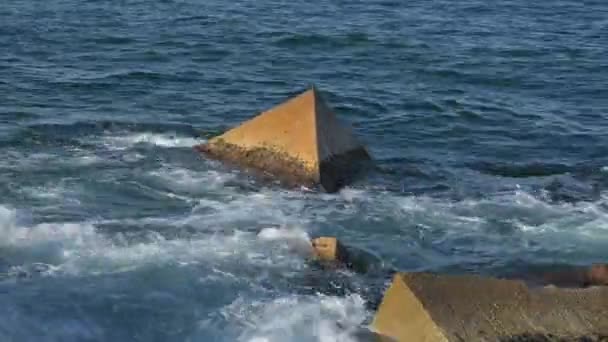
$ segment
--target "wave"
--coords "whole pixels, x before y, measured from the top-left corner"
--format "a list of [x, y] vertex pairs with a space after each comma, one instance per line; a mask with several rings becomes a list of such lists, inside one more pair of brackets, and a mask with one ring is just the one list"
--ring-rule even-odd
[[[134, 149], [144, 147], [153, 147], [167, 149], [190, 149], [196, 145], [204, 143], [206, 139], [196, 136], [173, 132], [154, 133], [150, 132], [126, 132], [116, 132], [84, 134], [69, 141], [64, 141], [58, 136], [53, 137], [53, 142], [47, 141], [43, 144], [45, 148], [41, 149], [38, 143], [31, 147], [19, 146], [11, 147], [4, 150], [0, 162], [0, 169], [20, 171], [29, 170], [44, 170], [90, 167], [104, 165], [111, 165], [119, 163], [134, 163], [143, 159], [147, 156]], [[22, 140], [19, 144], [23, 144]]]
[[[123, 82], [135, 81], [139, 82], [168, 81], [183, 82], [192, 77], [192, 73], [166, 73], [147, 70], [124, 70], [122, 71], [105, 72], [95, 71], [81, 71], [76, 74], [63, 75], [52, 80], [50, 85], [70, 89], [86, 90], [99, 89], [105, 89], [119, 86]], [[168, 61], [167, 57], [161, 53], [152, 49], [142, 52], [139, 56], [140, 58], [148, 61], [159, 61], [163, 62]]]
[[518, 164], [492, 163], [486, 162], [480, 162], [472, 166], [473, 168], [480, 171], [491, 175], [495, 175], [505, 177], [519, 178], [532, 177], [541, 177], [564, 174], [575, 170], [575, 167], [563, 164], [540, 163]]
[[128, 37], [122, 36], [116, 36], [106, 35], [104, 36], [96, 37], [89, 39], [89, 41], [95, 44], [102, 45], [122, 45], [133, 44], [137, 42], [136, 39]]
[[165, 190], [171, 196], [185, 196], [192, 200], [196, 200], [195, 196], [202, 196], [209, 193], [210, 190], [221, 191], [225, 187], [237, 180], [237, 173], [223, 172], [211, 169], [199, 171], [186, 168], [168, 165], [163, 165], [159, 168], [148, 173], [151, 179], [152, 184]]
[[[444, 267], [446, 263], [478, 265], [479, 260], [487, 260], [487, 267], [506, 260], [519, 259], [535, 262], [552, 258], [572, 263], [598, 261], [608, 238], [608, 197], [604, 194], [592, 201], [558, 202], [521, 190], [507, 191], [487, 194], [480, 198], [454, 200], [424, 196], [414, 196], [373, 189], [347, 187], [337, 194], [328, 194], [287, 190], [275, 187], [253, 187], [237, 173], [228, 173], [212, 169], [196, 170], [166, 164], [146, 175], [145, 187], [185, 201], [186, 210], [169, 217], [158, 217], [152, 225], [149, 216], [85, 222], [42, 224], [27, 226], [17, 224], [11, 210], [4, 208], [2, 218], [2, 245], [11, 247], [12, 265], [37, 262], [62, 266], [62, 271], [86, 269], [85, 264], [100, 260], [110, 260], [98, 272], [119, 268], [120, 261], [132, 264], [151, 262], [166, 263], [196, 261], [206, 257], [200, 250], [233, 255], [221, 248], [252, 249], [264, 257], [263, 246], [278, 241], [281, 246], [279, 256], [289, 259], [294, 250], [306, 250], [306, 239], [315, 234], [335, 235], [349, 243], [377, 252], [380, 256], [404, 269]], [[49, 191], [47, 201], [68, 200], [63, 193]], [[124, 240], [123, 232], [137, 232], [142, 234], [139, 241]], [[407, 258], [398, 257], [405, 245], [412, 254]], [[244, 245], [232, 245], [233, 238]], [[81, 257], [65, 259], [66, 255], [77, 255]]]
[[355, 335], [370, 314], [365, 308], [364, 301], [359, 295], [352, 295], [342, 298], [321, 295], [317, 296], [297, 296], [282, 297], [268, 302], [248, 302], [240, 298], [223, 310], [229, 318], [238, 321], [240, 325], [245, 326], [244, 332], [239, 336], [238, 341], [259, 342], [307, 341], [313, 342], [336, 341], [346, 342], [356, 341]]
[[169, 148], [190, 148], [196, 145], [204, 143], [205, 139], [168, 133], [159, 134], [157, 133], [134, 133], [132, 134], [118, 135], [112, 134], [105, 136], [103, 139], [105, 146], [111, 149], [123, 150], [141, 144], [153, 145], [155, 146]]
[[[468, 248], [480, 249], [475, 243], [481, 243], [481, 249], [499, 259], [503, 256], [514, 256], [515, 251], [525, 251], [533, 243], [530, 253], [556, 251], [562, 246], [565, 251], [579, 248], [576, 243], [588, 243], [596, 248], [599, 241], [605, 241], [608, 221], [608, 203], [605, 193], [591, 200], [559, 201], [546, 192], [535, 193], [519, 189], [485, 194], [480, 197], [451, 200], [447, 198], [422, 195], [408, 195], [366, 187], [360, 188], [345, 188], [337, 194], [295, 191], [272, 187], [255, 188], [240, 174], [209, 169], [200, 171], [165, 166], [151, 173], [163, 190], [177, 196], [185, 196], [193, 206], [189, 214], [176, 222], [191, 226], [203, 226], [209, 229], [223, 229], [227, 227], [243, 229], [261, 229], [270, 225], [305, 227], [306, 231], [313, 234], [321, 232], [347, 237], [369, 235], [362, 243], [389, 238], [386, 255], [401, 249], [398, 244], [417, 244], [422, 255], [439, 250], [448, 254], [454, 244], [464, 251]], [[597, 255], [599, 250], [591, 248], [581, 253], [581, 258]], [[500, 244], [505, 237], [511, 245]], [[393, 239], [395, 233], [400, 237]], [[380, 227], [376, 231], [372, 226]]]
[[317, 45], [320, 46], [328, 46], [332, 48], [341, 47], [351, 47], [369, 43], [373, 41], [364, 33], [352, 33], [341, 36], [334, 36], [318, 34], [297, 34], [291, 33], [286, 36], [276, 40], [274, 44], [281, 47], [297, 48], [298, 47], [309, 47]]
[[[223, 265], [229, 268], [241, 264], [248, 264], [253, 267], [300, 267], [307, 255], [297, 254], [298, 244], [302, 244], [302, 239], [306, 239], [307, 233], [296, 228], [270, 228], [259, 233], [239, 230], [235, 229], [223, 232], [203, 231], [196, 232], [187, 237], [168, 238], [155, 231], [146, 229], [133, 233], [105, 233], [100, 227], [110, 224], [129, 224], [128, 220], [116, 220], [112, 222], [46, 223], [28, 226], [19, 223], [16, 210], [0, 206], [0, 248], [3, 257], [0, 261], [11, 268], [11, 274], [31, 269], [33, 265], [46, 265], [43, 275], [102, 274], [128, 272], [147, 266], [205, 264], [209, 266], [218, 266]], [[180, 225], [170, 218], [156, 219], [157, 223], [165, 226]], [[265, 253], [269, 243], [273, 243], [276, 250], [281, 252], [269, 254]], [[142, 219], [134, 222], [145, 227], [148, 221]]]
[[115, 136], [119, 138], [131, 135], [141, 135], [140, 140], [146, 140], [145, 135], [165, 135], [177, 137], [185, 137], [196, 138], [202, 133], [195, 128], [189, 125], [165, 123], [161, 124], [141, 122], [115, 121], [77, 121], [69, 123], [60, 124], [52, 123], [39, 123], [28, 125], [15, 132], [11, 138], [5, 141], [0, 141], [0, 147], [8, 147], [12, 148], [20, 146], [36, 147], [43, 146], [47, 148], [68, 146], [82, 148], [94, 148], [95, 146], [90, 144], [97, 142], [97, 138]]
[[[354, 275], [345, 276], [357, 286], [339, 296], [341, 288], [319, 289], [335, 279], [327, 275], [315, 276], [306, 259], [309, 238], [321, 232], [337, 236], [349, 245], [372, 250], [385, 260], [404, 270], [437, 269], [476, 271], [517, 263], [523, 267], [543, 261], [576, 263], [604, 257], [608, 234], [607, 196], [592, 202], [554, 203], [520, 190], [489, 194], [484, 198], [453, 201], [422, 196], [407, 196], [369, 189], [346, 188], [337, 194], [324, 194], [265, 188], [254, 191], [222, 187], [222, 193], [189, 193], [194, 201], [192, 211], [172, 216], [32, 224], [25, 220], [22, 211], [0, 205], [0, 284], [27, 278], [31, 283], [50, 280], [67, 281], [72, 285], [92, 281], [95, 292], [113, 295], [117, 286], [127, 285], [120, 290], [150, 306], [163, 305], [199, 321], [190, 340], [202, 340], [214, 334], [222, 338], [243, 341], [349, 341], [370, 316], [366, 303], [371, 280], [365, 279], [361, 290]], [[156, 172], [166, 172], [168, 185], [174, 175], [186, 175], [174, 183], [185, 187], [170, 189], [179, 195], [191, 184], [215, 175], [204, 171], [182, 170], [165, 166]], [[61, 336], [82, 336], [79, 332], [62, 330], [72, 322], [79, 329], [87, 328], [86, 322], [68, 317], [48, 324]], [[10, 320], [28, 322], [15, 298], [5, 304]], [[95, 318], [86, 334], [102, 336], [103, 321]], [[197, 306], [218, 303], [209, 313], [198, 315]], [[112, 303], [124, 300], [103, 298]]]
[[[415, 257], [403, 259], [399, 264], [402, 268], [439, 267], [445, 262], [477, 264], [480, 254], [492, 262], [499, 262], [505, 258], [523, 258], [531, 262], [539, 258], [560, 258], [565, 262], [587, 262], [601, 257], [602, 244], [608, 240], [608, 199], [605, 194], [595, 199], [572, 202], [558, 201], [543, 193], [532, 193], [520, 189], [485, 194], [481, 197], [453, 200], [443, 197], [415, 196], [369, 188], [346, 188], [336, 194], [294, 191], [271, 187], [258, 189], [238, 186], [244, 180], [237, 174], [202, 171], [192, 172], [175, 171], [165, 174], [166, 187], [179, 195], [186, 195], [194, 205], [189, 215], [177, 222], [190, 226], [218, 230], [228, 227], [245, 230], [258, 229], [276, 225], [285, 227], [292, 226], [304, 227], [308, 234], [330, 234], [378, 252], [386, 258], [396, 258], [403, 246], [410, 246]], [[457, 249], [457, 256], [449, 258]], [[194, 192], [188, 187], [197, 188]], [[389, 241], [382, 244], [378, 241]]]
[[25, 171], [39, 171], [57, 169], [76, 168], [83, 168], [92, 167], [104, 164], [109, 164], [114, 162], [87, 150], [78, 148], [67, 148], [62, 151], [54, 151], [36, 152], [30, 151], [26, 152], [19, 150], [8, 151], [0, 162], [0, 170], [10, 170], [22, 172]]
[[258, 234], [258, 239], [271, 242], [277, 242], [277, 241], [286, 243], [290, 249], [305, 257], [312, 255], [313, 250], [312, 249], [311, 238], [309, 234], [302, 229], [294, 228], [281, 228], [269, 227], [261, 230]]

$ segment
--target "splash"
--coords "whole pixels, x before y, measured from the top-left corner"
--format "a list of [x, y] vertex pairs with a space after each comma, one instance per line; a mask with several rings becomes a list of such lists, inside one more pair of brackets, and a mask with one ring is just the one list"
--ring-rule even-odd
[[167, 133], [162, 134], [154, 133], [134, 133], [136, 134], [118, 135], [112, 135], [104, 137], [103, 141], [107, 148], [118, 150], [123, 150], [128, 149], [140, 144], [150, 145], [167, 148], [178, 148], [176, 147], [187, 148], [206, 142], [204, 139]]
[[0, 154], [2, 161], [0, 161], [0, 169], [23, 171], [24, 170], [34, 170], [39, 171], [43, 170], [60, 169], [68, 167], [88, 167], [100, 164], [106, 164], [110, 162], [102, 158], [91, 152], [73, 148], [66, 151], [52, 153], [48, 152], [32, 152], [10, 151]]
[[[150, 266], [161, 267], [172, 265], [183, 267], [190, 265], [204, 265], [208, 268], [231, 269], [236, 265], [247, 265], [251, 267], [274, 268], [301, 268], [304, 261], [301, 255], [293, 254], [293, 249], [303, 249], [308, 242], [306, 233], [302, 230], [274, 231], [270, 228], [263, 231], [260, 236], [253, 232], [234, 230], [227, 232], [215, 232], [203, 231], [193, 234], [186, 238], [168, 238], [154, 231], [145, 229], [135, 234], [105, 234], [97, 228], [95, 222], [41, 224], [30, 226], [23, 226], [18, 223], [16, 211], [0, 206], [0, 248], [3, 252], [4, 261], [16, 269], [39, 269], [35, 264], [46, 265], [47, 273], [76, 275], [81, 274], [103, 274], [128, 272]], [[156, 219], [154, 224], [169, 226], [176, 223], [169, 219]], [[134, 223], [143, 226], [150, 223], [148, 219], [140, 220], [124, 220], [124, 224]], [[272, 254], [267, 251], [269, 240], [273, 240], [279, 248]], [[122, 224], [121, 220], [111, 222], [114, 226]], [[108, 224], [107, 220], [96, 224]]]
[[162, 167], [149, 173], [149, 175], [157, 179], [162, 182], [164, 186], [168, 187], [175, 192], [181, 192], [186, 194], [195, 193], [203, 194], [211, 189], [217, 190], [222, 188], [228, 183], [236, 179], [237, 175], [233, 173], [228, 173], [211, 170], [198, 171], [181, 167], [167, 165], [163, 165]]
[[309, 257], [312, 253], [312, 248], [310, 236], [306, 231], [300, 228], [271, 228], [263, 228], [258, 234], [258, 239], [265, 241], [285, 243], [289, 249], [305, 257]]
[[15, 237], [16, 211], [2, 206], [0, 206], [0, 246], [13, 243], [12, 242]]
[[237, 300], [225, 310], [229, 318], [236, 321], [245, 328], [238, 340], [246, 342], [272, 342], [295, 341], [318, 342], [347, 342], [356, 341], [355, 334], [371, 314], [365, 310], [364, 300], [358, 295], [351, 295], [343, 298], [323, 295], [311, 296], [298, 296], [294, 295], [276, 299], [268, 302], [258, 302], [248, 303], [241, 299]]
[[[81, 256], [83, 251], [88, 251], [106, 242], [97, 233], [94, 227], [89, 224], [68, 223], [58, 224], [45, 223], [29, 227], [20, 225], [18, 223], [16, 210], [0, 206], [0, 247], [2, 251], [4, 261], [15, 268], [23, 267], [29, 269], [33, 265], [61, 265], [70, 260], [74, 260]], [[55, 267], [47, 267], [50, 269]]]

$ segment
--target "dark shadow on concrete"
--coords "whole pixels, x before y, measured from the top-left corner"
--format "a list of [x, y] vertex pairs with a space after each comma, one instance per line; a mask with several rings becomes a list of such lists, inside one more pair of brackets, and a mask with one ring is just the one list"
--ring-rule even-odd
[[499, 342], [608, 342], [608, 335], [593, 335], [573, 337], [561, 337], [550, 334], [521, 334], [523, 335], [512, 336], [501, 338], [500, 337]]

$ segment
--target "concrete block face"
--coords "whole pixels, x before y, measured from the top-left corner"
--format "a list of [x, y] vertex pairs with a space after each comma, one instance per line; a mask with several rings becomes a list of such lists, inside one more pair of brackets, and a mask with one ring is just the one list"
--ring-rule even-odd
[[349, 127], [339, 121], [316, 89], [313, 88], [249, 120], [219, 136], [212, 139], [205, 145], [196, 148], [212, 158], [228, 161], [239, 166], [253, 168], [270, 173], [288, 184], [299, 184], [308, 186], [321, 185], [327, 192], [334, 192], [352, 181], [358, 174], [355, 169], [360, 169], [358, 162], [371, 159], [367, 151], [358, 141]]
[[396, 275], [391, 286], [387, 291], [373, 322], [374, 331], [400, 341], [606, 341], [608, 337], [608, 287], [596, 287], [571, 289], [550, 287], [529, 288], [521, 281], [495, 279], [469, 275], [463, 276], [454, 276], [419, 273], [401, 273]]
[[319, 237], [312, 240], [312, 243], [315, 256], [316, 259], [324, 261], [343, 261], [340, 259], [339, 250], [340, 248], [338, 240], [334, 237]]

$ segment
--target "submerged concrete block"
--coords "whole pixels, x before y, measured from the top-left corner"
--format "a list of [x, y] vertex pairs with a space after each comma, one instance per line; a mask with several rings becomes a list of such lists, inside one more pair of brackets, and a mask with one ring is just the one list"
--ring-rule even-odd
[[424, 273], [398, 273], [385, 295], [372, 324], [374, 330], [380, 334], [393, 338], [397, 341], [458, 341], [608, 341], [608, 287], [597, 287], [571, 289], [550, 287], [529, 288], [522, 281], [504, 280], [470, 275], [460, 276], [439, 275]]
[[297, 96], [212, 139], [207, 143], [197, 147], [198, 150], [213, 158], [231, 162], [239, 166], [250, 167], [270, 173], [274, 176], [291, 184], [299, 184], [309, 186], [320, 184], [326, 192], [335, 192], [351, 181], [359, 169], [358, 162], [371, 159], [368, 152], [356, 139], [351, 129], [339, 121], [316, 89], [313, 88]]
[[366, 273], [370, 271], [377, 272], [376, 276], [388, 273], [392, 274], [396, 272], [391, 269], [386, 268], [380, 259], [376, 256], [364, 250], [346, 246], [339, 241], [336, 237], [319, 237], [311, 240], [311, 244], [313, 248], [313, 257], [316, 261], [327, 262], [335, 266], [347, 268], [358, 273]]
[[348, 257], [346, 251], [339, 241], [334, 237], [319, 237], [312, 240], [312, 244], [314, 252], [315, 259], [322, 261], [339, 262], [343, 263], [348, 261]]

